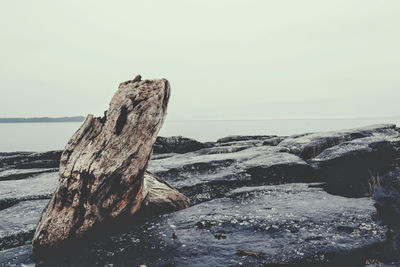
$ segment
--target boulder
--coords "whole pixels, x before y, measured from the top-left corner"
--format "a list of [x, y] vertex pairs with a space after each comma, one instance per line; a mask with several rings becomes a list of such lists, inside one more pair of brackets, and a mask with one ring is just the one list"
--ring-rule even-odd
[[397, 267], [400, 262], [400, 167], [396, 167], [396, 168], [387, 174], [380, 178], [380, 187], [375, 191], [373, 196], [375, 201], [376, 201], [375, 206], [377, 210], [377, 213], [381, 221], [385, 224], [389, 226], [390, 230], [388, 235], [388, 239], [391, 244], [388, 250], [389, 259], [398, 263], [393, 265]]
[[303, 158], [304, 159], [308, 159], [313, 158], [320, 154], [325, 149], [341, 144], [341, 143], [364, 137], [379, 136], [385, 136], [398, 135], [394, 124], [381, 124], [379, 125], [373, 125], [360, 128], [346, 130], [317, 133], [313, 133], [304, 135], [290, 137], [282, 141], [279, 146], [288, 148], [290, 152]]
[[165, 153], [185, 153], [195, 151], [206, 147], [206, 145], [196, 140], [190, 138], [186, 138], [181, 136], [173, 136], [171, 137], [157, 137], [156, 141], [154, 145], [154, 153], [158, 154]]
[[[397, 229], [400, 235], [400, 171], [400, 167], [397, 167], [392, 171], [382, 177], [381, 176], [380, 186], [374, 193], [374, 198], [376, 201], [376, 205], [379, 216], [385, 223], [392, 227]], [[400, 245], [400, 239], [398, 241]], [[400, 253], [400, 247], [399, 245], [399, 251]]]
[[380, 176], [389, 170], [396, 157], [396, 152], [388, 138], [376, 136], [357, 139], [326, 149], [311, 161], [311, 164], [320, 170], [320, 176], [326, 179], [328, 192], [353, 197], [369, 195], [379, 186], [379, 180]]
[[[122, 83], [111, 100], [109, 108], [102, 118], [89, 115], [67, 144], [61, 156], [59, 175], [59, 185], [43, 213], [35, 233], [33, 243], [33, 248], [36, 255], [43, 256], [54, 250], [73, 245], [75, 240], [91, 234], [96, 228], [131, 218], [140, 208], [144, 198], [143, 185], [144, 176], [148, 161], [151, 157], [154, 142], [165, 118], [170, 92], [169, 82], [165, 79], [140, 81], [136, 79]], [[152, 196], [152, 191], [147, 189], [147, 194]]]

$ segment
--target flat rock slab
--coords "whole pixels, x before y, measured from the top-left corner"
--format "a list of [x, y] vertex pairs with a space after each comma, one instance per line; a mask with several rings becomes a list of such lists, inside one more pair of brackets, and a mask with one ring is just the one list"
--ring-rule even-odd
[[2, 169], [15, 168], [19, 169], [42, 168], [53, 168], [58, 167], [61, 154], [62, 151], [50, 151], [48, 152], [38, 153], [26, 152], [11, 154], [7, 154], [0, 158], [0, 170]]
[[31, 242], [35, 230], [40, 216], [44, 208], [48, 202], [47, 198], [46, 200], [40, 200], [24, 201], [17, 204], [9, 208], [0, 211], [0, 250], [4, 249], [23, 245]]
[[358, 128], [346, 130], [306, 134], [298, 136], [292, 136], [282, 141], [278, 146], [285, 147], [289, 149], [291, 153], [298, 155], [305, 159], [309, 159], [315, 157], [327, 148], [335, 146], [347, 141], [365, 137], [398, 135], [394, 124], [381, 124], [377, 125], [374, 125]]
[[223, 143], [240, 141], [255, 140], [262, 140], [262, 141], [273, 138], [278, 137], [275, 135], [251, 135], [247, 136], [239, 135], [231, 135], [217, 140], [217, 143]]
[[14, 248], [7, 249], [3, 250], [0, 250], [0, 266], [24, 266], [28, 267], [35, 266], [35, 263], [32, 258], [32, 246], [30, 245], [25, 245]]
[[157, 137], [156, 141], [154, 145], [154, 150], [153, 150], [155, 154], [168, 153], [185, 153], [195, 151], [206, 147], [206, 145], [205, 144], [193, 139], [180, 136], [173, 136], [171, 137]]
[[58, 172], [53, 172], [51, 173], [47, 173], [39, 174], [30, 178], [20, 180], [16, 180], [0, 181], [0, 210], [7, 208], [21, 201], [39, 199], [49, 199], [58, 185]]
[[303, 160], [297, 156], [285, 152], [285, 148], [266, 146], [246, 148], [231, 147], [215, 147], [202, 149], [194, 152], [188, 153], [182, 155], [178, 154], [171, 155], [165, 158], [152, 159], [149, 164], [149, 171], [156, 174], [189, 197], [193, 204], [212, 199], [216, 197], [220, 197], [232, 189], [243, 186], [275, 184], [290, 182], [309, 182], [313, 181], [313, 172], [311, 167]]
[[243, 188], [235, 190], [225, 198], [216, 199], [173, 213], [149, 219], [144, 223], [123, 231], [110, 237], [101, 238], [91, 246], [83, 248], [79, 255], [62, 260], [69, 264], [84, 265], [98, 264], [103, 265], [111, 263], [117, 266], [138, 266], [142, 264], [149, 266], [162, 266], [168, 264], [176, 266], [237, 266], [241, 264], [255, 266], [263, 264], [294, 263], [332, 263], [342, 259], [349, 263], [365, 262], [366, 257], [374, 257], [373, 250], [378, 248], [385, 241], [386, 227], [378, 225], [373, 219], [375, 213], [374, 202], [369, 198], [347, 198], [328, 194], [320, 188], [312, 187], [307, 184], [286, 184], [286, 185]]
[[58, 172], [58, 168], [35, 168], [33, 169], [9, 169], [1, 171], [0, 172], [0, 183], [1, 181], [14, 180], [19, 180], [24, 179], [35, 176], [42, 173]]

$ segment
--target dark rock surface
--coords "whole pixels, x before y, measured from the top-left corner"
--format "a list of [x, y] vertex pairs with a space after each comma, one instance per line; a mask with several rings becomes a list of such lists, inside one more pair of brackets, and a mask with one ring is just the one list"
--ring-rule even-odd
[[164, 153], [185, 153], [195, 151], [203, 148], [207, 146], [205, 144], [193, 139], [187, 138], [180, 136], [173, 136], [171, 137], [157, 137], [156, 141], [154, 145], [153, 152], [157, 154]]
[[[100, 238], [90, 245], [79, 249], [74, 256], [63, 260], [68, 265], [80, 266], [113, 264], [119, 266], [144, 264], [148, 266], [238, 266], [242, 264], [246, 266], [259, 266], [265, 264], [300, 263], [342, 263], [358, 265], [365, 262], [367, 258], [374, 257], [385, 245], [386, 227], [378, 225], [373, 219], [375, 211], [372, 200], [368, 198], [355, 199], [329, 195], [321, 189], [302, 184], [289, 184], [285, 185], [242, 188], [231, 192], [225, 197], [209, 201], [175, 213], [155, 217], [134, 225], [108, 237]], [[240, 251], [254, 252], [256, 256], [243, 256]], [[227, 238], [216, 238], [221, 235]]]
[[3, 249], [24, 245], [30, 243], [36, 228], [38, 220], [44, 208], [48, 202], [48, 198], [44, 200], [38, 200], [24, 201], [6, 209], [0, 211], [0, 248]]
[[232, 189], [245, 186], [276, 184], [291, 182], [310, 182], [314, 181], [312, 168], [306, 162], [294, 155], [285, 152], [287, 149], [267, 146], [236, 149], [239, 147], [232, 147], [219, 147], [207, 148], [194, 152], [183, 154], [175, 154], [165, 158], [157, 159], [153, 159], [149, 164], [148, 170], [156, 174], [190, 198], [192, 204], [212, 199], [212, 198], [224, 196], [224, 194]]
[[0, 172], [0, 181], [15, 180], [25, 179], [31, 177], [35, 176], [39, 174], [46, 173], [57, 172], [59, 168], [36, 168], [34, 169], [8, 169], [1, 171]]
[[389, 139], [389, 140], [391, 144], [394, 148], [395, 149], [397, 158], [399, 158], [400, 156], [400, 137], [397, 137], [393, 138]]
[[264, 140], [274, 138], [278, 136], [274, 135], [255, 135], [249, 136], [231, 135], [233, 136], [228, 136], [217, 140], [217, 143], [222, 143], [239, 141], [256, 140]]
[[30, 178], [15, 180], [0, 181], [0, 211], [4, 209], [12, 206], [22, 201], [40, 199], [49, 199], [53, 193], [57, 186], [58, 182], [58, 172], [53, 172], [51, 173], [47, 173], [39, 174]]
[[391, 254], [388, 260], [397, 261], [397, 265], [395, 266], [400, 266], [400, 261], [398, 255], [400, 255], [400, 168], [399, 166], [381, 178], [381, 186], [376, 190], [374, 194], [374, 198], [376, 201], [375, 205], [377, 209], [378, 215], [384, 224], [388, 225], [390, 229], [388, 233], [388, 239], [391, 243], [390, 250]]
[[339, 131], [324, 132], [320, 133], [314, 133], [298, 136], [289, 137], [280, 143], [279, 146], [285, 147], [289, 149], [291, 153], [293, 153], [305, 159], [309, 159], [315, 157], [320, 154], [323, 150], [340, 144], [344, 142], [349, 141], [360, 138], [380, 135], [384, 136], [393, 135], [398, 135], [398, 133], [395, 129], [395, 124], [383, 124], [381, 125], [375, 125], [359, 128], [347, 130]]
[[[363, 266], [384, 263], [388, 266], [397, 266], [400, 261], [400, 233], [399, 229], [400, 195], [399, 146], [400, 135], [391, 125], [366, 127], [354, 130], [292, 136], [282, 141], [286, 137], [237, 137], [220, 142], [203, 143], [205, 147], [185, 153], [172, 152], [153, 155], [147, 169], [154, 174], [145, 173], [142, 206], [135, 221], [113, 227], [109, 232], [103, 231], [93, 239], [45, 263], [60, 266], [138, 266], [142, 264], [148, 266], [275, 266], [280, 263], [305, 266], [327, 264], [331, 266]], [[32, 176], [0, 181], [0, 200], [17, 199], [12, 204], [0, 211], [5, 227], [0, 228], [0, 265], [35, 264], [30, 243], [33, 234], [32, 222], [39, 219], [40, 205], [44, 206], [47, 200], [28, 200], [38, 196], [47, 197], [57, 183], [56, 173], [42, 173], [38, 170], [18, 170], [5, 164], [0, 176], [7, 176], [32, 172]], [[176, 211], [187, 206], [178, 192], [170, 187], [175, 187], [191, 199], [191, 207]], [[302, 144], [298, 150], [286, 145], [296, 139], [295, 143], [300, 144], [305, 137], [311, 144]], [[315, 151], [319, 152], [312, 155], [298, 151]], [[344, 135], [348, 140], [336, 139]]]
[[391, 164], [395, 161], [396, 153], [391, 143], [383, 137], [368, 137], [357, 139], [326, 149], [311, 161], [320, 168], [321, 176], [326, 178], [327, 184], [328, 192], [336, 194], [342, 194], [348, 196], [355, 196], [370, 195], [374, 190], [377, 185], [380, 174], [384, 173], [389, 171]]
[[[400, 167], [397, 168], [385, 175], [381, 179], [381, 186], [374, 194], [374, 198], [376, 201], [376, 207], [381, 219], [390, 226], [395, 228], [400, 229]], [[400, 253], [400, 246], [399, 251]]]
[[58, 168], [61, 155], [61, 151], [48, 151], [50, 152], [38, 153], [30, 153], [28, 152], [18, 153], [14, 155], [8, 155], [0, 158], [0, 169], [11, 168], [21, 169], [44, 168]]

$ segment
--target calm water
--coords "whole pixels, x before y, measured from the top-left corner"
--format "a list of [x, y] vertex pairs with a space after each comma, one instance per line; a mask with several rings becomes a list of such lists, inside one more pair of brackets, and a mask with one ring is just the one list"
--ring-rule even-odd
[[[400, 117], [395, 118], [362, 119], [281, 119], [259, 120], [239, 120], [235, 121], [231, 120], [209, 121], [166, 121], [160, 133], [161, 136], [165, 136], [180, 135], [194, 138], [201, 141], [214, 141], [219, 138], [229, 135], [288, 135], [309, 132], [336, 130], [363, 126], [380, 123], [394, 123], [400, 126]], [[43, 151], [63, 149], [69, 139], [82, 123], [20, 123], [0, 124], [0, 152], [29, 151]]]

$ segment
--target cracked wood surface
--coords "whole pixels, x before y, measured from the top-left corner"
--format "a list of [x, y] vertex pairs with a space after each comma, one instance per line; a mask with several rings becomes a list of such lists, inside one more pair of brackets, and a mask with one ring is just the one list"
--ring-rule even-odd
[[142, 202], [143, 178], [148, 161], [152, 153], [152, 148], [165, 117], [170, 93], [169, 82], [165, 79], [140, 81], [140, 77], [133, 80], [121, 83], [117, 91], [111, 100], [110, 105], [103, 118], [88, 115], [86, 119], [67, 144], [61, 156], [59, 175], [59, 186], [43, 213], [34, 236], [33, 247], [35, 251], [61, 247], [69, 241], [83, 236], [97, 225], [107, 222], [111, 222], [118, 217], [130, 216], [138, 211]]

